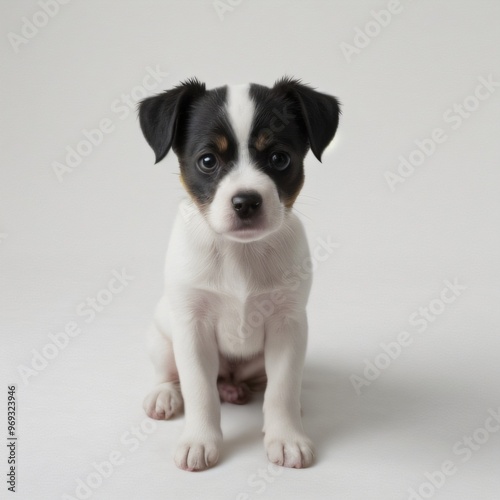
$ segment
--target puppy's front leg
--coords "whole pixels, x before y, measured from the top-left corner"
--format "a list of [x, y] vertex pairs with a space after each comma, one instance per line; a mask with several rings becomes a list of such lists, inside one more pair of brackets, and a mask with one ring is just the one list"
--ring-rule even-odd
[[177, 447], [174, 459], [177, 466], [182, 469], [192, 471], [202, 470], [215, 465], [218, 459], [222, 436], [220, 424], [220, 402], [217, 386], [219, 359], [214, 329], [201, 322], [178, 321], [173, 327], [173, 339], [174, 353], [179, 373], [181, 389], [184, 398], [185, 414], [185, 426]]
[[301, 415], [300, 397], [302, 373], [307, 341], [307, 320], [305, 311], [293, 317], [279, 317], [273, 318], [266, 324], [265, 355], [265, 365], [268, 381], [264, 399], [264, 442], [269, 460], [273, 463], [287, 467], [296, 468], [308, 467], [313, 461], [314, 456], [313, 445], [309, 438], [305, 435], [302, 424]]

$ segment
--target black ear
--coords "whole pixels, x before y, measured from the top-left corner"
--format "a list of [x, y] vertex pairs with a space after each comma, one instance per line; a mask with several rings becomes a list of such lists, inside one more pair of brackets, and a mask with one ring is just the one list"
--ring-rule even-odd
[[179, 139], [179, 123], [185, 115], [190, 104], [197, 98], [205, 93], [205, 85], [196, 79], [191, 79], [181, 83], [179, 86], [155, 96], [149, 97], [141, 101], [139, 105], [139, 113], [140, 125], [145, 138], [155, 153], [156, 159], [155, 163], [161, 161], [167, 154], [171, 147], [175, 147]]
[[284, 92], [287, 96], [298, 104], [308, 137], [309, 143], [312, 151], [316, 158], [321, 162], [321, 156], [327, 146], [333, 138], [336, 132], [338, 126], [340, 113], [340, 103], [335, 97], [321, 93], [295, 79], [284, 77], [276, 82], [273, 88], [275, 91]]

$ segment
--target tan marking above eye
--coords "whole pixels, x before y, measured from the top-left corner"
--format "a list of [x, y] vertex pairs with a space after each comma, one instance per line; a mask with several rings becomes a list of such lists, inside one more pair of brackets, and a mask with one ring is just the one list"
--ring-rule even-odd
[[219, 152], [224, 153], [228, 148], [228, 140], [225, 136], [221, 135], [218, 135], [215, 139], [215, 145], [219, 151]]
[[257, 150], [262, 151], [263, 151], [270, 142], [271, 136], [270, 138], [270, 134], [265, 132], [261, 132], [257, 138], [255, 142], [255, 146]]

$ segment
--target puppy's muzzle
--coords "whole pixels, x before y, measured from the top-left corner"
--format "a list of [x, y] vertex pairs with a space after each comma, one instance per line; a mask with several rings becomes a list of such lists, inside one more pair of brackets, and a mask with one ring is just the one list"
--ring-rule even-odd
[[248, 192], [241, 192], [236, 194], [231, 200], [233, 208], [237, 216], [241, 219], [248, 219], [258, 214], [261, 210], [263, 200], [261, 195], [255, 191], [250, 191]]

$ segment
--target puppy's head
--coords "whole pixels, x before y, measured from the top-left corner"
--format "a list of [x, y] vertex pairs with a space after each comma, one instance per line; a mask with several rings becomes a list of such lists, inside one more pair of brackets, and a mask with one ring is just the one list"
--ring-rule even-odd
[[222, 87], [207, 91], [204, 85], [195, 79], [189, 80], [170, 90], [142, 101], [139, 108], [140, 123], [144, 136], [156, 154], [156, 163], [163, 159], [172, 148], [179, 158], [182, 182], [212, 229], [230, 239], [246, 242], [260, 239], [279, 228], [300, 191], [304, 181], [303, 159], [310, 148], [318, 160], [335, 134], [339, 119], [339, 103], [334, 97], [318, 92], [296, 80], [282, 78], [271, 88], [255, 84]]

